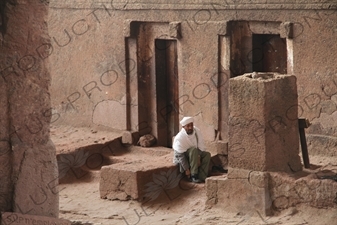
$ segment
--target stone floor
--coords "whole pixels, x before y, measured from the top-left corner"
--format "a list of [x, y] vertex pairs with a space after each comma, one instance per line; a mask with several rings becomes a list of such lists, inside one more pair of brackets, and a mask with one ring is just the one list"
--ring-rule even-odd
[[[136, 201], [132, 200], [124, 201], [116, 200], [112, 201], [100, 198], [100, 173], [103, 166], [122, 163], [126, 164], [143, 160], [152, 160], [164, 157], [168, 162], [172, 155], [171, 149], [162, 148], [144, 148], [121, 145], [120, 138], [121, 134], [110, 131], [95, 129], [63, 127], [54, 127], [51, 132], [57, 151], [60, 170], [60, 183], [59, 187], [60, 203], [60, 218], [70, 219], [75, 224], [107, 224], [183, 224], [263, 224], [337, 224], [337, 208], [313, 208], [304, 203], [276, 212], [273, 217], [268, 217], [255, 213], [227, 212], [222, 205], [209, 205], [205, 204], [207, 200], [205, 184], [196, 184], [190, 183], [168, 170], [155, 172], [151, 175], [147, 175], [148, 179], [144, 187], [144, 194], [147, 198]], [[316, 173], [324, 173], [328, 171], [337, 173], [337, 159], [329, 157], [310, 156], [311, 166], [310, 170]], [[226, 173], [221, 176], [226, 178]]]

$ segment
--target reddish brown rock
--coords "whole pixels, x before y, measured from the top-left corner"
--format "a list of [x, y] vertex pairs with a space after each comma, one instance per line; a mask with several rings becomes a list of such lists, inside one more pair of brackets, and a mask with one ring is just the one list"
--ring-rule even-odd
[[232, 212], [240, 212], [248, 214], [258, 211], [262, 215], [272, 215], [272, 207], [268, 185], [268, 174], [264, 172], [255, 172], [257, 173], [249, 175], [247, 172], [248, 176], [234, 179], [225, 177], [212, 177], [206, 179], [206, 183], [207, 199], [206, 204], [211, 205], [217, 205], [225, 208], [224, 210]]
[[231, 79], [230, 84], [229, 106], [230, 110], [229, 121], [229, 166], [235, 168], [239, 168], [258, 171], [284, 171], [286, 172], [299, 171], [302, 167], [299, 155], [299, 138], [297, 108], [297, 97], [296, 76], [281, 75], [270, 73], [262, 73], [257, 75], [254, 74], [248, 74]]
[[135, 199], [141, 201], [150, 199], [154, 200], [158, 195], [156, 197], [156, 191], [163, 191], [165, 188], [170, 189], [177, 187], [181, 177], [178, 171], [178, 167], [172, 163], [172, 155], [170, 154], [166, 156], [156, 158], [152, 157], [147, 161], [142, 159], [131, 162], [119, 163], [108, 166], [103, 166], [101, 170], [100, 187], [100, 197], [106, 199], [115, 199], [124, 200]]
[[211, 153], [211, 155], [218, 155], [216, 154], [224, 155], [228, 156], [228, 144], [227, 142], [219, 141], [213, 141], [215, 142], [211, 142], [207, 143], [207, 151]]
[[45, 56], [49, 52], [47, 47], [50, 43], [47, 24], [48, 8], [48, 1], [32, 0], [34, 1], [23, 0], [21, 1], [5, 1], [1, 6], [2, 21], [1, 28], [3, 41], [0, 47], [1, 54], [0, 63], [0, 85], [1, 93], [0, 97], [1, 117], [0, 125], [1, 133], [1, 149], [0, 162], [6, 161], [11, 163], [1, 163], [1, 180], [6, 180], [0, 184], [0, 208], [4, 211], [12, 211], [21, 213], [57, 217], [58, 213], [57, 169], [54, 144], [49, 140], [49, 127], [51, 116], [49, 87], [51, 79], [48, 68], [48, 62]]
[[227, 176], [217, 177], [211, 177], [206, 179], [207, 205], [220, 207], [227, 211], [236, 213], [241, 212], [245, 214], [253, 214], [257, 212], [261, 215], [268, 216], [272, 215], [274, 211], [282, 210], [302, 204], [307, 204], [313, 207], [321, 208], [325, 208], [329, 207], [336, 208], [336, 198], [337, 182], [330, 179], [318, 179], [314, 174], [306, 176], [302, 174], [293, 175], [275, 172], [262, 172], [239, 169], [232, 169]]
[[147, 134], [142, 136], [141, 136], [138, 142], [139, 145], [143, 147], [149, 147], [153, 146], [156, 142], [156, 138], [152, 135], [151, 134]]
[[70, 225], [71, 223], [70, 221], [63, 219], [58, 219], [50, 217], [32, 215], [16, 213], [8, 212], [4, 212], [2, 213], [1, 214], [1, 225], [45, 225], [43, 224], [50, 225]]

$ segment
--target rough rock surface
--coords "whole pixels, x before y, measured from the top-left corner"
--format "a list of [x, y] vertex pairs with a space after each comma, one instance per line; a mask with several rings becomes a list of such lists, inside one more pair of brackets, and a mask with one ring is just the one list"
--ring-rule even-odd
[[289, 172], [301, 170], [302, 167], [299, 156], [299, 142], [298, 119], [297, 107], [291, 108], [297, 105], [297, 97], [296, 76], [281, 75], [270, 73], [264, 78], [260, 77], [256, 79], [252, 78], [252, 74], [248, 74], [230, 79], [229, 106], [230, 110], [229, 121], [229, 167], [258, 171], [282, 171]]
[[[305, 224], [309, 225], [326, 224], [335, 224], [337, 213], [337, 207], [315, 206], [306, 201], [325, 197], [330, 196], [325, 203], [330, 204], [333, 194], [325, 185], [319, 187], [317, 183], [309, 181], [320, 176], [333, 174], [337, 174], [336, 157], [323, 157], [315, 155], [310, 155], [311, 168], [289, 177], [289, 174], [270, 173], [269, 179], [275, 176], [275, 184], [283, 183], [283, 192], [271, 183], [270, 187], [276, 188], [277, 196], [283, 195], [289, 184], [289, 199], [294, 198], [293, 204], [289, 204], [286, 198], [275, 198], [275, 204], [273, 204], [273, 216], [266, 216], [255, 208], [247, 206], [248, 202], [237, 210], [230, 210], [229, 206], [236, 203], [225, 197], [227, 192], [234, 192], [235, 195], [250, 199], [253, 206], [262, 205], [261, 199], [266, 198], [260, 195], [247, 196], [247, 191], [241, 192], [237, 186], [233, 186], [230, 190], [223, 188], [222, 180], [229, 179], [224, 176], [220, 178], [219, 173], [211, 174], [210, 180], [218, 180], [219, 185], [215, 185], [211, 188], [206, 188], [208, 184], [196, 184], [182, 180], [174, 189], [166, 189], [170, 186], [160, 186], [163, 182], [159, 180], [150, 180], [148, 186], [151, 191], [146, 201], [124, 200], [116, 200], [110, 201], [100, 198], [100, 170], [87, 170], [87, 175], [77, 177], [68, 173], [69, 177], [63, 180], [59, 186], [60, 196], [60, 218], [70, 219], [74, 224], [142, 224], [221, 224], [226, 223], [250, 225], [271, 224]], [[99, 130], [93, 134], [91, 130], [86, 128], [65, 128], [55, 127], [53, 139], [60, 153], [72, 155], [76, 146], [91, 154], [96, 153], [111, 157], [111, 163], [115, 164], [123, 162], [130, 164], [141, 160], [145, 161], [167, 154], [167, 149], [149, 148], [144, 148], [137, 146], [122, 146], [112, 142], [106, 150], [111, 149], [113, 155], [100, 152], [101, 146], [96, 143], [96, 149], [91, 148], [94, 143], [105, 137], [113, 135], [113, 133]], [[254, 182], [247, 181], [248, 172], [241, 175], [229, 174], [230, 179], [235, 175], [249, 186], [253, 185], [258, 186], [260, 179], [253, 179]], [[64, 136], [69, 136], [70, 133], [72, 141], [68, 149], [64, 142]], [[308, 198], [303, 193], [308, 187], [312, 196]], [[159, 177], [164, 181], [168, 181], [166, 172]], [[87, 141], [88, 149], [81, 145], [83, 139]], [[213, 198], [207, 199], [212, 192]], [[257, 178], [259, 173], [252, 174]], [[323, 182], [331, 183], [330, 179]], [[300, 195], [294, 195], [298, 190]], [[80, 167], [84, 170], [89, 168]]]
[[[260, 60], [252, 60], [252, 52], [261, 48], [251, 46], [253, 35], [280, 35], [282, 41], [279, 46], [284, 46], [287, 56], [283, 69], [297, 77], [299, 116], [307, 118], [320, 129], [307, 131], [316, 135], [336, 136], [337, 74], [335, 58], [337, 47], [335, 41], [337, 36], [336, 27], [337, 15], [335, 1], [310, 0], [306, 1], [225, 1], [221, 0], [205, 1], [188, 0], [163, 2], [159, 3], [146, 0], [133, 1], [51, 0], [51, 12], [49, 17], [50, 33], [53, 49], [51, 55], [52, 90], [53, 122], [57, 124], [68, 124], [74, 126], [91, 126], [95, 124], [148, 133], [167, 124], [161, 122], [163, 117], [168, 117], [176, 113], [180, 117], [187, 115], [198, 117], [197, 126], [203, 129], [206, 141], [213, 142], [216, 134], [221, 133], [221, 140], [227, 142], [228, 124], [228, 78], [254, 71], [252, 69]], [[155, 92], [157, 46], [154, 42], [154, 38], [170, 40], [177, 43], [175, 71], [173, 79], [178, 82], [177, 94], [169, 101], [154, 100], [163, 92], [162, 85]], [[242, 40], [233, 38], [232, 21], [248, 21], [248, 30], [235, 26], [243, 36]], [[272, 55], [277, 55], [279, 49], [273, 45], [273, 39], [267, 38], [261, 47], [268, 47]], [[322, 142], [318, 141], [307, 147], [312, 148], [321, 147]], [[241, 54], [236, 63], [230, 63], [234, 54]], [[142, 33], [135, 29], [140, 25], [147, 29]], [[144, 119], [139, 116], [144, 110], [149, 117]], [[151, 90], [152, 96], [143, 96], [146, 90]], [[147, 84], [144, 89], [139, 90], [139, 85]], [[261, 60], [269, 58], [259, 55]], [[162, 107], [155, 107], [159, 102]], [[145, 35], [137, 38], [137, 34]]]
[[102, 167], [100, 179], [100, 198], [127, 200], [132, 199], [141, 201], [147, 198], [151, 197], [157, 186], [161, 189], [166, 187], [170, 189], [177, 186], [180, 178], [178, 167], [172, 163], [173, 154], [171, 153], [161, 157], [155, 157], [153, 156], [147, 160], [141, 159], [130, 162], [124, 162]]
[[46, 57], [49, 53], [50, 39], [48, 35], [47, 19], [48, 15], [48, 1], [32, 0], [21, 0], [19, 1], [2, 1], [1, 6], [1, 37], [2, 43], [0, 47], [1, 56], [0, 67], [1, 71], [0, 84], [1, 93], [0, 98], [1, 113], [0, 118], [1, 160], [0, 211], [12, 211], [21, 213], [57, 217], [59, 210], [57, 184], [57, 169], [54, 144], [49, 140], [49, 127], [51, 116], [49, 87], [51, 78], [48, 69]]
[[63, 219], [58, 219], [49, 217], [32, 215], [17, 213], [6, 212], [1, 214], [1, 225], [26, 225], [35, 224], [40, 225], [38, 224], [59, 225], [71, 225], [71, 222], [67, 220]]
[[257, 211], [262, 215], [272, 215], [276, 212], [303, 204], [306, 204], [316, 208], [337, 208], [337, 182], [330, 179], [319, 179], [316, 175], [321, 170], [317, 169], [308, 170], [305, 172], [300, 172], [291, 175], [283, 173], [271, 172], [261, 172], [245, 170], [236, 170], [229, 171], [228, 176], [218, 177], [212, 177], [206, 180], [207, 204], [212, 206], [217, 205], [221, 207], [225, 207], [227, 211], [236, 212], [249, 213]]
[[147, 134], [142, 136], [141, 136], [138, 142], [140, 146], [145, 147], [149, 147], [153, 146], [156, 142], [156, 138], [152, 135], [151, 134]]

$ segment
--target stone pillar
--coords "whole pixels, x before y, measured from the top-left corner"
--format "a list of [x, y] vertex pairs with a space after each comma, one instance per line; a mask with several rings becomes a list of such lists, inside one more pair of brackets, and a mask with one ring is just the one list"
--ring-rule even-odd
[[55, 152], [55, 148], [49, 137], [49, 127], [51, 116], [50, 95], [48, 91], [50, 83], [50, 76], [47, 65], [48, 57], [52, 51], [48, 34], [47, 20], [48, 12], [48, 1], [36, 0], [9, 0], [1, 2], [1, 20], [0, 72], [0, 123], [1, 127], [0, 154], [1, 171], [0, 202], [1, 211], [11, 211], [26, 214], [30, 214], [54, 217], [58, 217], [58, 196], [57, 192], [58, 176]]
[[281, 75], [270, 73], [252, 73], [230, 79], [229, 104], [230, 115], [229, 116], [229, 145], [228, 154], [229, 160], [228, 176], [224, 178], [210, 178], [206, 180], [207, 198], [208, 196], [207, 204], [217, 204], [213, 200], [218, 201], [222, 201], [226, 211], [241, 212], [248, 215], [268, 216], [272, 214], [272, 198], [270, 190], [270, 186], [271, 180], [269, 172], [275, 171], [286, 172], [294, 172], [302, 169], [299, 153], [299, 145], [296, 77], [291, 75]]
[[299, 155], [299, 137], [297, 108], [298, 108], [296, 77], [292, 75], [281, 75], [270, 73], [254, 73], [236, 77], [230, 80], [229, 103], [230, 114], [229, 117], [229, 167], [258, 171], [277, 171], [292, 172], [301, 170], [302, 167]]

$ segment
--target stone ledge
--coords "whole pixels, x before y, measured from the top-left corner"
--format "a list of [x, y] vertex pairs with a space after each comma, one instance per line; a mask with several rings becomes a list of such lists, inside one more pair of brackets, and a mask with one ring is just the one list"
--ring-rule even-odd
[[251, 213], [257, 211], [264, 216], [269, 216], [273, 214], [273, 210], [283, 210], [301, 204], [306, 204], [318, 208], [337, 208], [337, 181], [317, 179], [315, 174], [300, 172], [294, 174], [290, 174], [274, 172], [265, 172], [236, 170], [237, 174], [242, 174], [236, 177], [231, 175], [218, 177], [211, 177], [206, 179], [206, 191], [207, 199], [206, 204], [209, 206], [219, 206], [227, 211], [236, 213], [240, 212], [245, 213]]
[[208, 2], [202, 1], [187, 0], [182, 2], [176, 1], [177, 2], [167, 3], [166, 1], [148, 0], [133, 1], [121, 0], [107, 0], [102, 2], [98, 2], [94, 0], [58, 1], [50, 1], [50, 8], [55, 8], [87, 9], [95, 9], [100, 8], [104, 9], [103, 4], [108, 9], [127, 11], [130, 10], [162, 10], [166, 9], [175, 10], [198, 10], [202, 9], [217, 10], [260, 9], [262, 10], [269, 9], [281, 9], [285, 10], [304, 9], [314, 9], [318, 10], [323, 9], [335, 9], [336, 5], [331, 2], [322, 2], [318, 0], [305, 1], [285, 0], [275, 1], [266, 3], [266, 0], [255, 0], [253, 1], [249, 0], [241, 1], [237, 3], [220, 0], [216, 0]]
[[211, 206], [213, 205], [217, 205], [221, 207], [225, 207], [227, 211], [235, 213], [239, 212], [248, 213], [257, 211], [261, 215], [265, 216], [269, 216], [272, 214], [271, 207], [270, 194], [268, 186], [268, 174], [264, 172], [256, 172], [256, 174], [248, 179], [236, 178], [238, 179], [229, 179], [225, 176], [219, 177], [213, 177], [206, 179], [206, 191], [207, 199], [206, 204]]
[[147, 191], [151, 182], [161, 184], [163, 187], [173, 180], [179, 177], [178, 167], [172, 163], [172, 153], [164, 156], [156, 158], [149, 156], [149, 161], [142, 159], [131, 162], [125, 162], [107, 166], [103, 166], [101, 170], [100, 187], [100, 197], [104, 199], [108, 199], [112, 200], [116, 199], [121, 200], [127, 200], [131, 199], [140, 201], [144, 200], [148, 193]]

